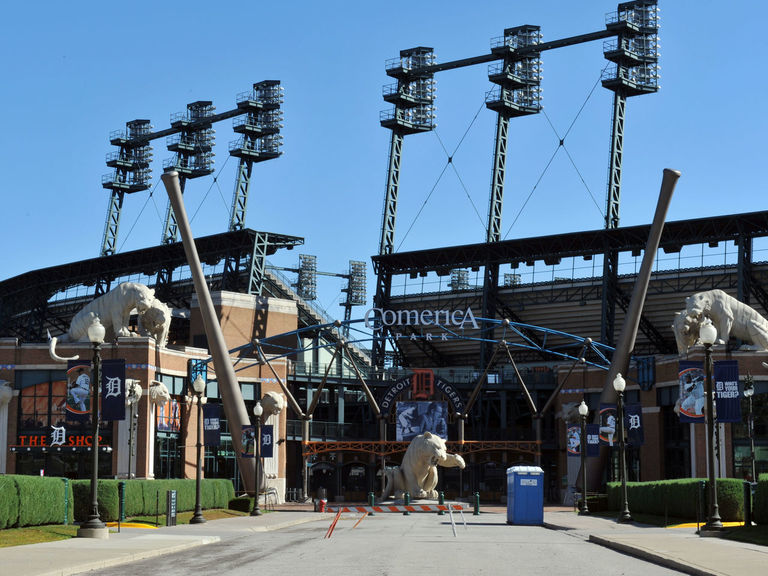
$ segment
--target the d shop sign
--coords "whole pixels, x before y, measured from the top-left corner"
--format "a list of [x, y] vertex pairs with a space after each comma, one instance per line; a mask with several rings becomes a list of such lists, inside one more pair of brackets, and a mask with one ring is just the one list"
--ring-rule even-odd
[[470, 307], [465, 310], [406, 310], [393, 310], [381, 308], [372, 308], [367, 311], [364, 317], [366, 327], [375, 331], [380, 330], [384, 327], [415, 326], [428, 326], [449, 327], [461, 329], [467, 328], [480, 329]]

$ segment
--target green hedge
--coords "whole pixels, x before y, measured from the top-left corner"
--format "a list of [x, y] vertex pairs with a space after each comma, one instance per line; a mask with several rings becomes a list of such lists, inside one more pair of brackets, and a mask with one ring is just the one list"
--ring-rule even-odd
[[228, 509], [249, 513], [253, 508], [253, 498], [246, 496], [242, 496], [235, 498], [231, 499], [228, 505]]
[[[627, 496], [630, 512], [642, 513], [695, 520], [707, 512], [697, 512], [697, 505], [701, 506], [700, 510], [706, 511], [707, 489], [700, 493], [700, 483], [707, 481], [699, 479], [678, 479], [649, 482], [627, 482]], [[744, 521], [744, 481], [743, 480], [731, 478], [719, 478], [717, 482], [717, 497], [719, 512], [723, 521]], [[621, 509], [621, 483], [611, 482], [607, 486], [610, 509]]]
[[753, 519], [755, 523], [762, 525], [768, 525], [768, 474], [758, 474], [758, 483], [753, 504]]
[[[71, 523], [75, 520], [81, 522], [87, 519], [91, 512], [90, 480], [69, 480], [61, 478], [18, 475], [0, 475], [0, 529], [35, 525]], [[177, 512], [193, 510], [195, 505], [195, 480], [184, 479], [166, 480], [132, 480], [128, 481], [100, 479], [98, 483], [98, 502], [100, 519], [106, 522], [118, 520], [120, 502], [119, 485], [125, 483], [125, 517], [155, 514], [158, 503], [157, 514], [166, 514], [166, 491], [177, 490]], [[234, 495], [234, 489], [231, 481], [224, 479], [206, 479], [201, 482], [201, 508], [227, 508]]]
[[[156, 514], [165, 515], [167, 506], [166, 494], [170, 490], [177, 490], [177, 512], [194, 510], [196, 495], [195, 479], [134, 480], [126, 481], [125, 508], [125, 517]], [[201, 482], [201, 505], [202, 509], [217, 508], [226, 508], [234, 495], [234, 489], [231, 481], [224, 479], [206, 479]], [[99, 480], [98, 495], [100, 517], [104, 521], [117, 521], [119, 512], [119, 480]], [[87, 519], [90, 512], [90, 480], [75, 480], [75, 520], [80, 521]]]
[[0, 529], [15, 527], [50, 524], [62, 524], [71, 523], [73, 518], [73, 490], [69, 481], [63, 478], [16, 475], [0, 476]]
[[18, 522], [19, 502], [17, 486], [13, 476], [0, 476], [0, 529], [16, 526]]

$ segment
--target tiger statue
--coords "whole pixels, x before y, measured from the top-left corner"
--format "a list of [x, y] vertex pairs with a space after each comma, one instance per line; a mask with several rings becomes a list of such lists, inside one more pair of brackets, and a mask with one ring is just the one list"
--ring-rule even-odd
[[427, 431], [413, 438], [408, 447], [404, 456], [400, 467], [392, 467], [385, 469], [382, 495], [382, 499], [387, 499], [391, 494], [396, 498], [403, 498], [406, 490], [413, 499], [438, 499], [438, 493], [436, 489], [438, 481], [438, 475], [437, 466], [465, 468], [465, 462], [460, 455], [447, 452], [445, 440], [438, 436]]
[[768, 321], [754, 309], [719, 289], [696, 293], [686, 298], [686, 309], [676, 314], [672, 327], [680, 355], [684, 355], [695, 342], [698, 337], [698, 330], [702, 320], [706, 317], [710, 318], [717, 329], [718, 335], [717, 344], [724, 344], [731, 336], [753, 344], [761, 349], [768, 349]]
[[[132, 282], [125, 282], [118, 285], [114, 289], [85, 305], [72, 319], [67, 333], [59, 337], [49, 338], [50, 357], [58, 361], [71, 359], [59, 357], [55, 352], [56, 342], [89, 342], [88, 329], [97, 317], [105, 329], [105, 342], [113, 341], [120, 337], [143, 335], [153, 337], [156, 341], [158, 347], [166, 346], [171, 319], [171, 310], [167, 305], [156, 299], [154, 291], [145, 285]], [[130, 317], [135, 309], [138, 315], [139, 334], [129, 331]]]

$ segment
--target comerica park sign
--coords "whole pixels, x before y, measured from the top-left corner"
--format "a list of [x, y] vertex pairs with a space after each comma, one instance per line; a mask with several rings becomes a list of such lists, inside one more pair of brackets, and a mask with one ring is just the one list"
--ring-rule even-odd
[[383, 328], [393, 328], [407, 326], [420, 327], [439, 327], [459, 329], [471, 328], [479, 330], [479, 326], [470, 307], [465, 310], [431, 310], [427, 309], [421, 310], [394, 310], [383, 308], [372, 308], [367, 311], [364, 317], [365, 326], [377, 332]]

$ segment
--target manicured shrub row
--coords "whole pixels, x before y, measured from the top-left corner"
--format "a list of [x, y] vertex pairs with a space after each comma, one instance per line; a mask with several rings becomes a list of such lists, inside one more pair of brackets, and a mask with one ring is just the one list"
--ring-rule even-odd
[[[90, 480], [69, 480], [61, 478], [18, 475], [0, 475], [0, 529], [37, 525], [71, 523], [75, 520], [81, 522], [87, 519], [91, 512]], [[119, 484], [125, 482], [125, 517], [166, 513], [166, 491], [177, 490], [177, 512], [193, 510], [195, 505], [195, 480], [189, 479], [159, 480], [132, 480], [128, 481], [100, 479], [98, 483], [98, 502], [100, 518], [105, 522], [118, 520], [120, 503]], [[233, 485], [228, 479], [206, 479], [201, 482], [201, 508], [227, 508], [234, 495]]]
[[73, 519], [73, 491], [71, 483], [62, 478], [15, 475], [0, 476], [0, 529], [35, 525], [71, 523]]
[[753, 504], [753, 519], [757, 524], [764, 525], [768, 525], [768, 474], [758, 474], [758, 483]]
[[[195, 506], [196, 494], [195, 479], [169, 479], [167, 480], [134, 480], [126, 481], [125, 502], [125, 517], [144, 515], [165, 514], [167, 509], [166, 493], [170, 490], [177, 490], [177, 512], [193, 510]], [[234, 496], [234, 489], [230, 480], [224, 479], [206, 479], [201, 482], [201, 505], [202, 509], [215, 508], [227, 508], [229, 502]], [[104, 521], [117, 521], [119, 513], [119, 480], [99, 480], [98, 496], [100, 517]], [[90, 480], [74, 480], [73, 485], [75, 496], [75, 521], [86, 520], [90, 512]]]
[[[707, 508], [707, 499], [706, 479], [677, 479], [649, 482], [627, 482], [627, 498], [630, 511], [633, 512], [695, 520], [702, 517], [702, 509], [705, 517]], [[744, 521], [744, 483], [741, 479], [721, 478], [717, 480], [717, 501], [722, 521]], [[621, 483], [612, 482], [607, 485], [609, 504], [610, 509], [622, 509]], [[699, 487], [703, 481], [705, 485], [704, 491]]]

